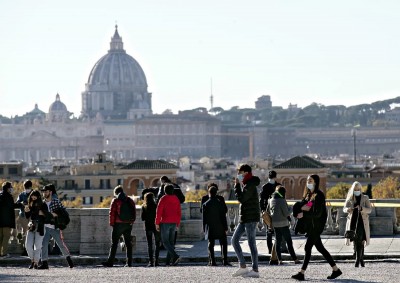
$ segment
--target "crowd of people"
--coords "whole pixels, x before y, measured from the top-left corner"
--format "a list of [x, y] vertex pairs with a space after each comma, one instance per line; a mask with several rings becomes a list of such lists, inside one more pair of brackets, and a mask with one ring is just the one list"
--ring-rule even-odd
[[[324, 193], [320, 188], [320, 179], [318, 175], [309, 175], [304, 189], [303, 198], [290, 209], [286, 200], [286, 188], [277, 181], [277, 172], [270, 170], [268, 182], [263, 185], [260, 194], [257, 189], [261, 182], [257, 176], [253, 175], [251, 166], [244, 164], [239, 167], [234, 183], [234, 191], [239, 204], [239, 220], [231, 239], [231, 244], [237, 256], [239, 267], [231, 276], [259, 277], [258, 262], [258, 252], [256, 242], [256, 229], [260, 219], [260, 213], [269, 213], [272, 222], [265, 226], [268, 251], [271, 256], [270, 265], [283, 265], [282, 248], [287, 250], [295, 264], [301, 264], [301, 270], [291, 278], [301, 281], [305, 280], [305, 273], [311, 258], [311, 253], [314, 246], [320, 252], [331, 267], [333, 272], [326, 279], [335, 279], [342, 274], [331, 255], [323, 245], [321, 238], [327, 219], [327, 213]], [[24, 184], [24, 190], [15, 202], [11, 194], [13, 189], [10, 182], [3, 183], [0, 195], [0, 257], [8, 257], [8, 244], [11, 229], [16, 229], [16, 223], [26, 234], [25, 249], [31, 261], [30, 269], [48, 269], [48, 248], [51, 237], [57, 243], [70, 268], [74, 266], [57, 220], [65, 209], [58, 198], [54, 185], [49, 184], [38, 190], [32, 188], [32, 182], [28, 179]], [[185, 201], [185, 197], [178, 185], [174, 183], [166, 176], [161, 176], [159, 186], [144, 189], [142, 193], [143, 201], [141, 215], [145, 231], [149, 261], [147, 267], [155, 267], [160, 265], [160, 249], [166, 249], [165, 265], [178, 265], [181, 259], [175, 250], [177, 234], [181, 220], [181, 204]], [[214, 251], [215, 241], [218, 240], [221, 247], [221, 258], [223, 266], [233, 266], [228, 260], [228, 228], [227, 217], [228, 209], [224, 198], [218, 194], [218, 184], [210, 183], [207, 188], [208, 194], [201, 199], [200, 210], [203, 216], [203, 229], [208, 244], [209, 266], [216, 266], [217, 262]], [[136, 211], [135, 202], [124, 191], [121, 185], [114, 188], [114, 197], [109, 208], [109, 223], [112, 228], [111, 245], [107, 261], [101, 263], [106, 267], [113, 267], [118, 245], [122, 236], [126, 247], [126, 267], [132, 267], [132, 226], [136, 219]], [[364, 267], [364, 248], [370, 242], [369, 216], [371, 209], [369, 198], [361, 192], [362, 185], [358, 182], [354, 182], [348, 193], [343, 210], [347, 215], [346, 230], [355, 231], [355, 238], [346, 239], [347, 246], [353, 241], [355, 258], [355, 267]], [[296, 232], [306, 236], [304, 260], [300, 261], [294, 250], [290, 230], [291, 226]], [[245, 234], [251, 257], [251, 269], [247, 268], [240, 241]], [[16, 208], [21, 209], [16, 222], [14, 214]], [[295, 229], [292, 216], [295, 220]]]

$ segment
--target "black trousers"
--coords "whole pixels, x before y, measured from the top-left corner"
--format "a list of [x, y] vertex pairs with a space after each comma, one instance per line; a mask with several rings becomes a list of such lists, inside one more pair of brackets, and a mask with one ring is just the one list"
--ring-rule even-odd
[[[149, 259], [151, 263], [154, 263], [154, 257], [157, 262], [159, 258], [160, 247], [161, 239], [160, 232], [151, 230], [147, 230], [146, 233], [146, 238], [147, 242]], [[154, 256], [153, 253], [153, 238], [154, 236], [155, 249]]]
[[119, 242], [121, 236], [123, 236], [126, 247], [126, 256], [128, 260], [128, 261], [132, 261], [132, 244], [131, 237], [132, 225], [128, 223], [115, 223], [113, 227], [112, 234], [112, 242], [108, 258], [108, 262], [113, 263], [115, 258], [116, 253]]
[[226, 236], [218, 239], [214, 238], [209, 238], [208, 241], [208, 249], [211, 259], [215, 261], [214, 251], [215, 241], [215, 240], [219, 240], [219, 242], [221, 246], [221, 256], [224, 262], [228, 260], [227, 255], [227, 238]]
[[305, 255], [302, 267], [302, 270], [306, 270], [309, 262], [311, 258], [311, 255], [312, 247], [315, 246], [317, 250], [321, 253], [328, 262], [330, 265], [332, 267], [336, 265], [335, 262], [330, 254], [325, 248], [323, 245], [320, 235], [308, 235], [308, 237], [305, 246]]

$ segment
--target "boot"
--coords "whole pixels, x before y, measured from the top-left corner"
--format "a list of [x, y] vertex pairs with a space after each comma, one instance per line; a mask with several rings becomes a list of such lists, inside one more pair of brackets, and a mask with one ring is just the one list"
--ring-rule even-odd
[[361, 267], [365, 267], [364, 258], [364, 246], [361, 247], [360, 257], [360, 261]]
[[44, 262], [43, 260], [40, 266], [39, 265], [37, 269], [49, 269], [48, 262], [46, 259]]
[[354, 242], [354, 244], [356, 247], [356, 258], [355, 267], [359, 267], [361, 255], [361, 245], [358, 243]]
[[74, 266], [74, 265], [70, 256], [67, 256], [66, 259], [70, 268], [73, 268]]
[[35, 264], [34, 262], [31, 262], [31, 265], [27, 268], [32, 269], [33, 269]]

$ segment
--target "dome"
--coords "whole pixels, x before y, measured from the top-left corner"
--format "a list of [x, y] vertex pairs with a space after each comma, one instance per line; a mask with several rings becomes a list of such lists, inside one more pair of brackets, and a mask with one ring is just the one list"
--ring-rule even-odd
[[118, 26], [115, 26], [115, 32], [110, 43], [110, 49], [107, 54], [102, 57], [96, 62], [89, 75], [86, 85], [86, 90], [82, 94], [82, 116], [87, 116], [93, 118], [97, 117], [97, 113], [101, 113], [104, 118], [119, 119], [125, 119], [131, 117], [137, 118], [151, 114], [151, 94], [147, 92], [147, 81], [143, 70], [137, 61], [131, 56], [127, 54], [123, 48], [123, 43], [118, 31]]
[[52, 103], [49, 108], [49, 112], [47, 115], [47, 119], [51, 122], [59, 122], [67, 120], [68, 118], [72, 113], [69, 113], [65, 104], [60, 101], [60, 95], [57, 93], [55, 102]]
[[60, 96], [57, 92], [56, 99], [56, 101], [51, 104], [49, 108], [49, 112], [59, 111], [68, 112], [66, 105], [60, 101]]

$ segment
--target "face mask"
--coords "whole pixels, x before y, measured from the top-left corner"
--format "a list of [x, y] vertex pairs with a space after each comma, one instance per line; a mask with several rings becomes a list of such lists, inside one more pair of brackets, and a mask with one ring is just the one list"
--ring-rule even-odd
[[241, 182], [242, 182], [244, 177], [243, 176], [242, 174], [238, 174], [237, 177], [237, 179]]
[[268, 182], [271, 184], [275, 184], [275, 180], [273, 179], [268, 179]]
[[360, 196], [361, 195], [361, 191], [354, 191], [354, 195], [356, 196]]
[[25, 192], [28, 194], [30, 194], [32, 190], [30, 189], [25, 189]]
[[307, 187], [311, 192], [314, 191], [314, 184], [307, 184]]
[[9, 191], [10, 194], [14, 193], [13, 192], [13, 188], [10, 188]]

